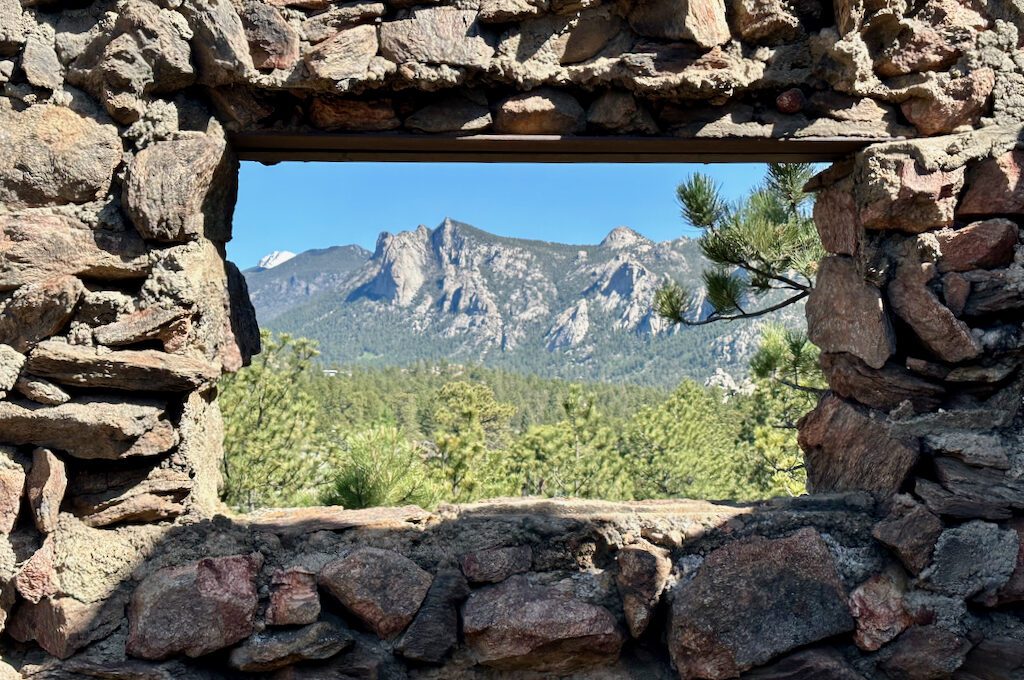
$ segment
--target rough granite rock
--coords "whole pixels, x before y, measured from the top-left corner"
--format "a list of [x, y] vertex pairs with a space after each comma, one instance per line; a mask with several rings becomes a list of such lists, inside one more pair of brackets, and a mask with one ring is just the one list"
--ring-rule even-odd
[[622, 599], [624, 616], [631, 635], [638, 639], [646, 630], [651, 621], [654, 612], [669, 581], [672, 565], [669, 552], [663, 548], [648, 544], [636, 544], [621, 548], [616, 555], [617, 572], [616, 581]]
[[658, 125], [649, 111], [637, 102], [636, 98], [627, 92], [609, 91], [596, 98], [587, 111], [587, 124], [599, 131], [617, 134], [654, 134], [658, 132]]
[[336, 35], [318, 45], [303, 56], [304, 61], [311, 75], [315, 78], [335, 83], [337, 91], [342, 92], [350, 89], [353, 85], [372, 79], [372, 69], [379, 47], [376, 27], [368, 25], [361, 25], [339, 31]]
[[123, 200], [127, 211], [138, 231], [146, 239], [162, 242], [181, 242], [203, 237], [219, 242], [230, 241], [232, 215], [237, 189], [238, 163], [225, 140], [213, 135], [199, 135], [191, 137], [158, 142], [140, 151], [129, 165]]
[[317, 97], [310, 106], [310, 123], [316, 128], [332, 131], [361, 130], [376, 130], [381, 131], [394, 129], [401, 126], [401, 122], [397, 117], [392, 103], [388, 100], [379, 100], [367, 101], [334, 97]]
[[1008, 528], [1016, 532], [1018, 539], [1018, 549], [1017, 560], [1013, 571], [1008, 581], [998, 592], [998, 604], [1016, 603], [1024, 600], [1024, 520], [1018, 518], [1011, 520], [1008, 524]]
[[64, 70], [51, 42], [42, 38], [39, 34], [31, 34], [27, 40], [22, 53], [21, 67], [27, 81], [34, 86], [51, 90], [58, 90], [64, 83]]
[[154, 523], [175, 518], [185, 511], [184, 501], [193, 489], [194, 483], [188, 472], [173, 468], [152, 468], [144, 467], [139, 469], [119, 469], [107, 471], [82, 470], [76, 474], [68, 491], [70, 509], [88, 526], [101, 527], [130, 522]]
[[25, 41], [26, 25], [20, 0], [0, 0], [0, 55], [8, 56], [16, 54]]
[[44, 206], [66, 203], [83, 203], [103, 197], [108, 191], [115, 168], [120, 164], [122, 144], [115, 126], [101, 123], [61, 106], [39, 104], [20, 111], [0, 108], [0, 202], [9, 208]]
[[815, 288], [807, 302], [806, 311], [809, 339], [827, 353], [845, 352], [860, 358], [870, 367], [880, 369], [895, 351], [895, 337], [880, 290], [863, 279], [853, 258], [833, 256], [825, 258], [820, 264]]
[[895, 276], [887, 288], [887, 297], [894, 312], [910, 326], [926, 348], [940, 360], [951, 363], [961, 362], [978, 357], [983, 351], [981, 345], [964, 322], [956, 318], [952, 311], [942, 303], [928, 285], [936, 276], [936, 265], [927, 262], [923, 263], [915, 256], [909, 255], [898, 264]]
[[85, 287], [75, 276], [60, 276], [23, 286], [17, 290], [2, 308], [3, 312], [0, 316], [0, 341], [9, 345], [20, 352], [26, 351], [39, 341], [60, 333], [71, 320]]
[[820, 357], [820, 365], [827, 378], [831, 390], [842, 397], [879, 410], [889, 411], [908, 401], [915, 412], [927, 412], [936, 410], [942, 403], [947, 390], [941, 385], [918, 376], [896, 363], [891, 361], [880, 369], [873, 369], [853, 355], [842, 353], [823, 353]]
[[348, 631], [334, 624], [327, 622], [319, 622], [301, 628], [284, 631], [276, 630], [257, 633], [232, 650], [229, 657], [229, 663], [231, 667], [241, 671], [263, 673], [306, 661], [327, 659], [354, 645], [354, 639]]
[[14, 388], [20, 376], [26, 360], [24, 355], [8, 345], [0, 344], [0, 398], [2, 398]]
[[0, 216], [0, 290], [8, 290], [28, 284], [42, 283], [50, 278], [68, 275], [84, 276], [94, 279], [113, 281], [144, 278], [150, 270], [144, 242], [132, 232], [116, 232], [100, 229], [92, 229], [83, 223], [70, 217], [36, 213], [12, 213]]
[[44, 379], [29, 375], [22, 375], [15, 385], [15, 391], [27, 399], [45, 405], [55, 406], [69, 402], [72, 398], [68, 393], [58, 386]]
[[941, 230], [935, 233], [940, 249], [940, 255], [937, 265], [939, 272], [963, 272], [979, 269], [991, 269], [1004, 266], [1012, 262], [1019, 235], [1019, 227], [1008, 219], [996, 218], [969, 224], [961, 228]]
[[918, 233], [952, 224], [959, 194], [964, 184], [964, 167], [959, 167], [950, 171], [924, 169], [913, 159], [879, 153], [866, 156], [862, 170], [857, 195], [859, 220], [868, 229], [895, 230], [911, 233]]
[[33, 451], [31, 468], [27, 477], [25, 487], [26, 498], [36, 526], [39, 532], [45, 535], [56, 531], [60, 507], [68, 485], [68, 478], [64, 462], [50, 450], [45, 448], [38, 448]]
[[4, 446], [0, 446], [0, 536], [6, 536], [10, 534], [16, 524], [21, 508], [25, 485], [26, 475], [25, 464], [14, 455], [14, 450]]
[[[383, 2], [362, 2], [358, 0], [354, 2], [338, 3], [331, 3], [326, 10], [313, 15], [303, 20], [301, 24], [301, 34], [312, 44], [317, 44], [337, 34], [340, 30], [360, 24], [369, 23], [383, 16], [387, 8]], [[272, 0], [270, 4], [282, 4], [276, 0]]]
[[872, 535], [880, 542], [892, 549], [911, 573], [917, 575], [930, 564], [935, 544], [943, 529], [942, 521], [910, 495], [898, 495], [893, 497], [888, 515], [873, 528]]
[[17, 608], [8, 624], [7, 631], [12, 638], [21, 642], [35, 641], [40, 647], [50, 654], [61, 659], [67, 659], [80, 649], [93, 642], [108, 637], [123, 621], [124, 599], [116, 594], [105, 601], [86, 603], [71, 597], [57, 595], [42, 598], [38, 603], [24, 602]]
[[791, 4], [780, 0], [733, 0], [731, 4], [734, 28], [744, 42], [773, 45], [795, 41], [800, 38], [804, 31], [799, 18], [795, 13]]
[[299, 58], [300, 39], [298, 33], [291, 28], [278, 9], [259, 0], [246, 0], [242, 5], [239, 13], [249, 44], [254, 67], [258, 69], [288, 69], [295, 65]]
[[193, 34], [192, 47], [200, 82], [210, 86], [227, 85], [250, 76], [254, 68], [243, 23], [230, 0], [182, 0], [179, 11], [184, 15]]
[[549, 0], [482, 0], [480, 4], [479, 22], [484, 23], [505, 23], [518, 21], [545, 13], [549, 8]]
[[376, 548], [359, 548], [343, 558], [329, 563], [319, 572], [318, 583], [331, 595], [383, 639], [392, 639], [405, 629], [414, 618], [425, 598], [432, 582], [432, 576], [417, 566], [415, 562], [393, 551]]
[[483, 69], [487, 67], [495, 50], [483, 37], [477, 24], [477, 12], [443, 6], [439, 7], [422, 7], [413, 9], [408, 18], [386, 22], [380, 26], [380, 55], [393, 62], [399, 64], [410, 62], [425, 64]]
[[569, 94], [548, 88], [542, 88], [532, 92], [516, 95], [499, 104], [495, 117], [494, 126], [496, 132], [507, 134], [532, 134], [569, 135], [581, 131], [584, 124], [584, 111], [577, 100]]
[[513, 575], [527, 572], [531, 568], [533, 556], [532, 548], [528, 546], [508, 546], [480, 550], [465, 554], [460, 559], [461, 570], [471, 584], [497, 583], [506, 579]]
[[744, 680], [868, 680], [856, 671], [833, 649], [825, 648], [798, 652], [768, 666], [754, 670], [742, 676]]
[[299, 567], [276, 571], [272, 577], [270, 599], [265, 615], [266, 624], [273, 626], [312, 624], [318, 620], [321, 609], [320, 597], [317, 588], [316, 573]]
[[486, 99], [481, 103], [465, 96], [455, 95], [426, 106], [410, 115], [404, 122], [405, 127], [417, 131], [427, 133], [456, 132], [478, 132], [489, 128], [493, 122], [490, 110], [486, 105]]
[[948, 133], [962, 126], [975, 124], [984, 111], [995, 84], [995, 74], [990, 68], [983, 68], [971, 72], [966, 76], [954, 79], [940, 85], [936, 83], [927, 96], [913, 97], [902, 104], [901, 109], [905, 117], [924, 135], [935, 135]]
[[67, 385], [133, 391], [186, 392], [211, 385], [221, 374], [216, 366], [205, 361], [155, 350], [118, 350], [104, 351], [92, 347], [68, 344], [52, 340], [39, 343], [29, 356], [27, 368], [30, 373]]
[[229, 646], [246, 638], [253, 632], [255, 614], [258, 601], [255, 580], [262, 563], [262, 555], [256, 554], [206, 558], [194, 563], [160, 569], [144, 579], [132, 594], [128, 610], [129, 629], [126, 650], [129, 655], [145, 659], [164, 659], [176, 654], [198, 657]]
[[98, 344], [116, 347], [136, 344], [152, 340], [160, 340], [166, 352], [174, 352], [183, 348], [190, 326], [186, 319], [187, 312], [180, 309], [167, 309], [156, 307], [150, 307], [118, 318], [117, 320], [94, 329], [93, 336]]
[[933, 680], [951, 677], [953, 672], [961, 667], [971, 646], [970, 641], [935, 625], [912, 627], [900, 636], [891, 646], [891, 655], [883, 662], [882, 666], [889, 677], [895, 680]]
[[815, 529], [805, 528], [786, 538], [768, 539], [757, 537], [738, 540], [710, 553], [692, 579], [678, 586], [673, 596], [668, 636], [669, 650], [682, 678], [721, 680], [738, 676], [741, 672], [765, 663], [792, 649], [853, 630], [855, 625], [847, 606], [847, 597], [828, 546]]
[[645, 2], [635, 4], [628, 16], [630, 25], [638, 34], [649, 37], [671, 40], [687, 40], [695, 42], [701, 47], [710, 48], [726, 42], [730, 39], [730, 32], [726, 17], [726, 9], [723, 0], [650, 0]]
[[995, 605], [995, 595], [1009, 580], [1016, 566], [1019, 544], [1018, 533], [1009, 529], [1003, 529], [992, 523], [977, 520], [944, 530], [936, 542], [931, 566], [921, 573], [920, 580], [922, 586], [943, 594], [964, 599], [976, 598], [980, 601]]
[[59, 590], [59, 578], [56, 572], [54, 562], [55, 557], [53, 539], [49, 535], [43, 542], [40, 548], [34, 552], [32, 556], [21, 565], [15, 577], [15, 584], [18, 594], [30, 603], [37, 604], [45, 598], [55, 597]]
[[867, 651], [876, 651], [897, 637], [915, 621], [903, 602], [907, 587], [906, 576], [902, 569], [894, 565], [882, 573], [873, 576], [855, 589], [850, 596], [850, 610], [857, 623], [857, 629], [854, 640], [858, 647]]
[[864, 236], [864, 229], [858, 220], [853, 179], [848, 177], [816, 193], [813, 209], [813, 219], [823, 246], [826, 251], [835, 255], [858, 255]]
[[611, 613], [603, 607], [587, 603], [551, 588], [531, 584], [526, 576], [516, 575], [499, 584], [473, 591], [463, 608], [463, 628], [467, 645], [479, 664], [502, 670], [565, 674], [613, 662], [618, 656], [625, 639]]
[[127, 401], [109, 398], [88, 398], [52, 407], [33, 404], [19, 404], [11, 402], [0, 402], [0, 440], [14, 444], [42, 446], [59, 450], [79, 459], [114, 459], [126, 457], [155, 455], [168, 451], [178, 442], [174, 426], [165, 419], [165, 406], [152, 402]]
[[463, 574], [457, 569], [451, 568], [439, 571], [436, 575], [429, 591], [417, 615], [396, 646], [396, 651], [404, 658], [419, 662], [437, 664], [442, 663], [445, 658], [456, 646], [459, 640], [459, 607], [470, 594], [470, 589]]
[[961, 218], [984, 217], [992, 215], [1016, 215], [1024, 213], [1024, 183], [1021, 179], [1024, 172], [1024, 150], [1013, 150], [997, 157], [985, 160], [970, 169], [963, 198], [956, 210], [957, 216]]
[[798, 441], [805, 454], [809, 490], [815, 493], [860, 490], [886, 494], [898, 491], [919, 457], [919, 444], [916, 440], [897, 436], [886, 422], [831, 394], [826, 394], [814, 410], [799, 421]]

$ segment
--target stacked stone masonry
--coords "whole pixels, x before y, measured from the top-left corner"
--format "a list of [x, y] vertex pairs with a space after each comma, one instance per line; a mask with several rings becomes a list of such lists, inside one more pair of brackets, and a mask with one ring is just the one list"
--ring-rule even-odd
[[[268, 677], [279, 679], [688, 679], [989, 680], [1024, 678], [1024, 248], [1019, 237], [1024, 211], [1024, 6], [1017, 0], [352, 0], [0, 0], [0, 678], [157, 680]], [[806, 314], [832, 390], [800, 425], [813, 496], [741, 507], [681, 501], [626, 504], [517, 500], [425, 511], [312, 509], [232, 515], [217, 500], [223, 448], [215, 382], [259, 351], [259, 335], [241, 274], [224, 258], [237, 186], [237, 135], [278, 132], [294, 135], [637, 137], [737, 141], [861, 140], [862, 150], [814, 178], [815, 220], [827, 252]]]

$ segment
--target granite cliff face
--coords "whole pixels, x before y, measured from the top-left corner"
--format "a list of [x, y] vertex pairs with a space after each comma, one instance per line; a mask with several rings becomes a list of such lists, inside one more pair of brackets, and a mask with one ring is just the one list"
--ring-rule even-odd
[[[654, 313], [652, 303], [656, 290], [670, 277], [698, 287], [705, 262], [695, 241], [683, 239], [656, 244], [627, 227], [614, 228], [598, 245], [573, 245], [500, 237], [447, 218], [436, 228], [381, 234], [373, 254], [353, 246], [305, 253], [271, 270], [254, 269], [245, 273], [260, 320], [266, 327], [318, 338], [328, 361], [395, 363], [443, 358], [459, 361], [476, 361], [528, 371], [554, 372], [572, 378], [618, 378], [669, 384], [684, 376], [707, 377], [717, 365], [741, 371], [756, 338], [757, 324], [723, 325], [708, 329], [675, 329]], [[629, 349], [643, 344], [642, 360], [633, 358]]]

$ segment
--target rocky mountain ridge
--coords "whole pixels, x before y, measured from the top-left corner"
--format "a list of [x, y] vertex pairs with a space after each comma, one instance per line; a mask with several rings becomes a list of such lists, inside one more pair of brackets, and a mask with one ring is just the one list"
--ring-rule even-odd
[[622, 379], [651, 384], [670, 384], [685, 376], [706, 378], [718, 367], [741, 373], [752, 349], [759, 324], [742, 322], [699, 328], [674, 328], [651, 309], [655, 292], [671, 277], [697, 289], [706, 264], [696, 241], [684, 238], [657, 243], [626, 227], [616, 227], [597, 245], [576, 245], [502, 237], [448, 218], [437, 227], [381, 234], [373, 253], [353, 245], [303, 253], [271, 269], [254, 268], [245, 273], [260, 322], [266, 327], [318, 339], [326, 362], [398, 364], [421, 360], [450, 359], [577, 379]]

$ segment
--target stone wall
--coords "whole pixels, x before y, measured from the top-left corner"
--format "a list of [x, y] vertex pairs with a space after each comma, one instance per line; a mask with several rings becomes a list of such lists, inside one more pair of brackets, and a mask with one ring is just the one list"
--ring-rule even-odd
[[[987, 679], [1024, 677], [1024, 455], [1020, 414], [1024, 272], [1021, 120], [1024, 109], [1023, 7], [1015, 0], [837, 0], [833, 3], [699, 0], [461, 0], [453, 2], [290, 0], [0, 0], [0, 657], [0, 676], [48, 678], [690, 678]], [[681, 502], [629, 504], [517, 501], [423, 510], [297, 510], [233, 517], [217, 501], [222, 447], [215, 381], [259, 351], [257, 329], [241, 275], [224, 257], [237, 184], [236, 134], [326, 133], [516, 135], [704, 137], [730, 141], [860, 138], [864, 150], [818, 175], [816, 219], [827, 251], [807, 316], [833, 390], [801, 424], [813, 497], [743, 507]]]

